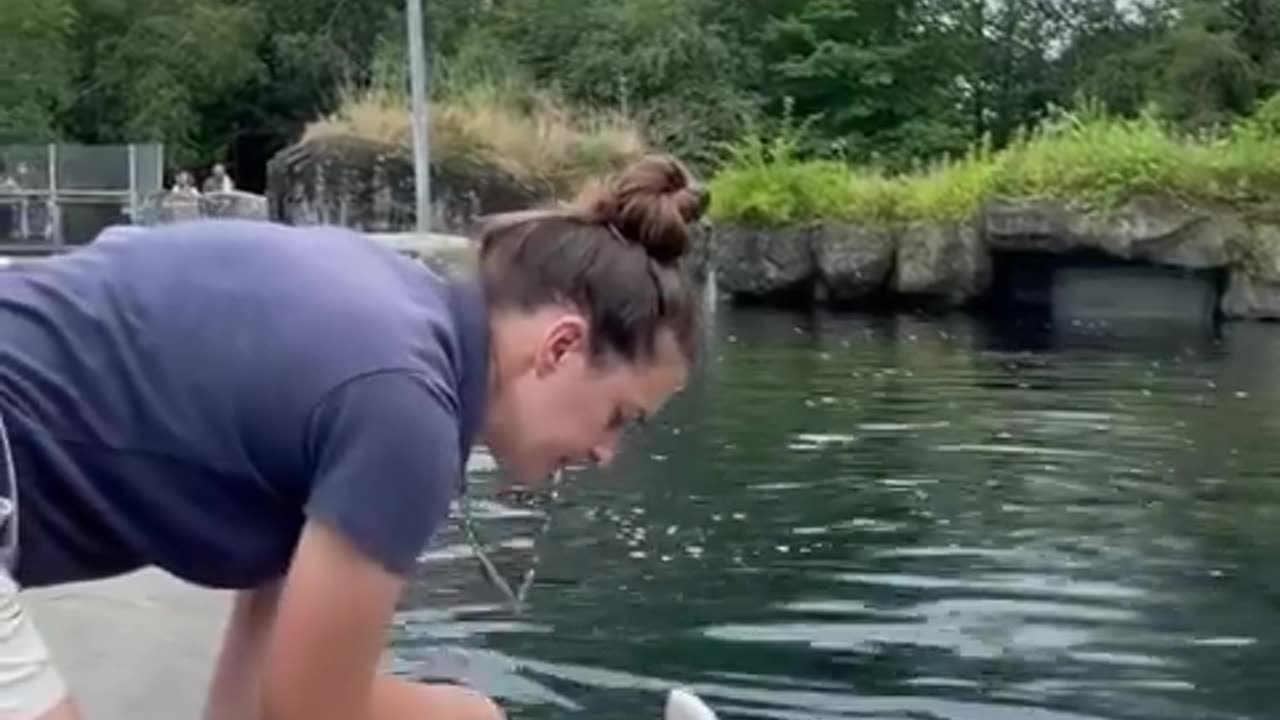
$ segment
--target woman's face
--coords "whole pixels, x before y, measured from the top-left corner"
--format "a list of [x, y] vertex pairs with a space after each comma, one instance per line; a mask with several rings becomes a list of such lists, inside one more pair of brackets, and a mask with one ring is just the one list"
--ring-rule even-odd
[[688, 372], [687, 363], [670, 333], [660, 333], [654, 360], [634, 364], [618, 360], [593, 363], [589, 353], [589, 325], [577, 312], [554, 309], [517, 320], [502, 329], [494, 329], [498, 380], [488, 410], [484, 440], [511, 482], [525, 485], [536, 484], [566, 465], [582, 463], [608, 464], [615, 455], [624, 431], [654, 415], [668, 398], [684, 385]]

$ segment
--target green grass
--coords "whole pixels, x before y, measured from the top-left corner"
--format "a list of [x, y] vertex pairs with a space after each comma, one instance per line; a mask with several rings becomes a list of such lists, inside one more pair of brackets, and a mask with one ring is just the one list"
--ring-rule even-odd
[[[570, 107], [552, 94], [521, 87], [513, 79], [467, 78], [465, 82], [455, 81], [432, 102], [430, 122], [433, 163], [465, 173], [495, 169], [539, 195], [562, 197], [572, 195], [585, 181], [617, 169], [646, 152], [646, 145], [639, 127], [627, 118], [608, 112], [587, 112]], [[380, 81], [368, 87], [350, 88], [343, 93], [336, 111], [307, 125], [303, 141], [339, 136], [352, 136], [412, 148], [410, 103], [402, 85]]]
[[799, 133], [786, 127], [767, 138], [759, 131], [746, 134], [740, 140], [724, 147], [729, 159], [709, 183], [712, 194], [711, 217], [729, 217], [745, 222], [766, 225], [795, 223], [817, 218], [845, 220], [868, 219], [886, 219], [893, 214], [898, 195], [897, 182], [877, 173], [861, 171], [838, 161], [802, 159], [799, 154]]
[[1238, 206], [1263, 205], [1280, 193], [1280, 98], [1262, 105], [1254, 115], [1216, 134], [1193, 137], [1178, 133], [1150, 113], [1128, 119], [1109, 116], [1091, 107], [1059, 116], [1035, 130], [1018, 137], [998, 152], [977, 146], [965, 157], [938, 162], [917, 172], [891, 176], [838, 161], [805, 159], [795, 150], [801, 145], [785, 131], [768, 140], [753, 134], [731, 145], [724, 168], [711, 180], [713, 219], [770, 226], [818, 220], [883, 223], [922, 221], [954, 222], [973, 217], [984, 202], [993, 199], [1054, 199], [1088, 211], [1112, 208], [1139, 194], [1165, 193], [1191, 200], [1229, 203]]

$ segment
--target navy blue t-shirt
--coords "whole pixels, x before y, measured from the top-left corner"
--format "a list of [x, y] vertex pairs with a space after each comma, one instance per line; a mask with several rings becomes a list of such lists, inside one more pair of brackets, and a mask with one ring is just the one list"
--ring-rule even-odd
[[210, 219], [109, 236], [66, 256], [0, 269], [0, 401], [18, 465], [20, 554], [15, 576], [28, 587], [97, 578], [154, 565], [192, 582], [215, 587], [250, 587], [283, 575], [306, 517], [328, 521], [390, 572], [407, 572], [447, 513], [482, 415], [489, 342], [483, 300], [475, 285], [436, 276], [420, 264], [349, 230]]

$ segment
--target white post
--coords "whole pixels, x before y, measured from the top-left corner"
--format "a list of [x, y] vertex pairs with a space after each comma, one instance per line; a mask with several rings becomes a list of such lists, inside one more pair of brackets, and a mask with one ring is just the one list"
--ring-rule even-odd
[[128, 210], [131, 224], [137, 224], [138, 220], [139, 199], [138, 178], [138, 163], [137, 148], [135, 144], [131, 142], [128, 146], [129, 180], [129, 195]]
[[58, 195], [58, 145], [50, 142], [47, 147], [47, 169], [49, 185], [45, 226], [49, 237], [57, 247], [61, 247], [64, 241], [60, 219], [60, 210], [61, 206]]
[[408, 46], [410, 65], [412, 104], [412, 128], [413, 132], [417, 230], [422, 233], [431, 232], [431, 215], [429, 156], [429, 120], [426, 87], [426, 65], [423, 32], [424, 19], [421, 0], [407, 0]]

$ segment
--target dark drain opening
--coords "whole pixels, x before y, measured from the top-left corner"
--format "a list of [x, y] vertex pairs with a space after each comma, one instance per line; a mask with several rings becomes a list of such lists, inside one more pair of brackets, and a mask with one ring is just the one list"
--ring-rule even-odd
[[1079, 251], [1065, 254], [1041, 252], [995, 252], [993, 256], [991, 288], [985, 302], [988, 310], [995, 313], [1037, 317], [1055, 324], [1100, 321], [1153, 321], [1215, 324], [1219, 318], [1220, 299], [1226, 287], [1226, 272], [1222, 269], [1189, 269], [1121, 259], [1095, 252]]

